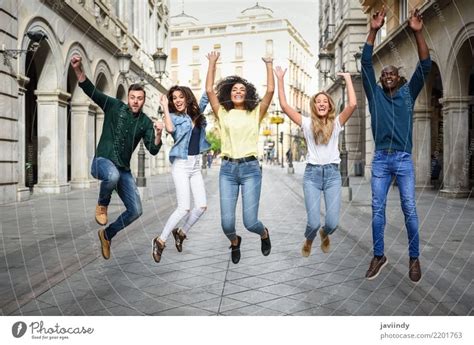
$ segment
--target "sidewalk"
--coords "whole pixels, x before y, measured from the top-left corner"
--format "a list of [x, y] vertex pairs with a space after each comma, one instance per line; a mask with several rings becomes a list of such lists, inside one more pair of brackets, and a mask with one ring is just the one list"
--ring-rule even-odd
[[[406, 236], [396, 190], [391, 190], [387, 216], [386, 247], [389, 264], [377, 279], [369, 282], [363, 278], [372, 255], [370, 221], [370, 187], [361, 180], [352, 179], [354, 202], [343, 205], [340, 228], [332, 237], [331, 253], [323, 254], [316, 239], [310, 258], [302, 258], [300, 252], [306, 220], [302, 190], [302, 164], [296, 163], [296, 175], [288, 175], [285, 168], [264, 165], [260, 217], [270, 231], [273, 248], [268, 258], [261, 255], [259, 237], [243, 229], [240, 204], [237, 209], [237, 231], [242, 237], [242, 259], [238, 265], [231, 264], [227, 240], [220, 227], [218, 188], [218, 167], [214, 165], [205, 178], [208, 200], [208, 211], [192, 230], [184, 244], [182, 253], [178, 253], [170, 236], [161, 262], [156, 265], [151, 256], [151, 239], [160, 232], [175, 206], [174, 187], [169, 173], [148, 179], [153, 197], [143, 204], [144, 212], [141, 218], [113, 239], [111, 260], [101, 258], [97, 235], [98, 227], [93, 220], [97, 190], [77, 191], [58, 196], [41, 196], [24, 203], [1, 206], [0, 305], [2, 315], [471, 315], [473, 306], [472, 281], [473, 272], [472, 252], [473, 236], [472, 217], [473, 201], [444, 199], [431, 192], [419, 193], [418, 210], [421, 224], [422, 266], [424, 277], [418, 285], [411, 284], [407, 276]], [[114, 196], [109, 218], [114, 219], [122, 207], [118, 198]]]

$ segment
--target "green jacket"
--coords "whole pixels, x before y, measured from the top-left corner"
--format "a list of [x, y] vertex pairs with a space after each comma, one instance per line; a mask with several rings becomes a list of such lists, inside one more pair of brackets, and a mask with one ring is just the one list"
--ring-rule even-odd
[[155, 138], [155, 134], [152, 121], [142, 112], [137, 115], [133, 114], [128, 105], [117, 99], [104, 94], [95, 87], [89, 79], [79, 84], [82, 90], [105, 112], [102, 133], [96, 151], [95, 156], [109, 159], [118, 167], [130, 170], [130, 160], [133, 152], [142, 138], [147, 149], [152, 155], [156, 155], [159, 151], [161, 147], [161, 142], [158, 146], [154, 144]]

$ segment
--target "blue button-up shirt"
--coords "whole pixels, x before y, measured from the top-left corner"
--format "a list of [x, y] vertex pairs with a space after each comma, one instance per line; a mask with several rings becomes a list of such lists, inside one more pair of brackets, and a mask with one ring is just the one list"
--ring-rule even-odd
[[[174, 129], [174, 130], [171, 134], [174, 140], [174, 144], [169, 153], [169, 159], [172, 164], [175, 158], [187, 159], [188, 155], [188, 149], [193, 127], [192, 126], [192, 121], [190, 116], [186, 114], [182, 114], [178, 115], [174, 113], [170, 114]], [[206, 121], [200, 129], [199, 152], [201, 153], [209, 150], [211, 146], [210, 145], [206, 138]], [[203, 112], [209, 102], [206, 93], [204, 93], [199, 103], [200, 112]]]

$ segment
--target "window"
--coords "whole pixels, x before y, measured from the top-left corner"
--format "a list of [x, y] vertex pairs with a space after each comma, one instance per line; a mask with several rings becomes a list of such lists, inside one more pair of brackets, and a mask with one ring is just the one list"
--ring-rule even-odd
[[182, 36], [183, 32], [184, 31], [172, 31], [171, 34], [172, 37], [178, 37]]
[[236, 66], [235, 70], [235, 74], [238, 76], [242, 77], [243, 73], [243, 67], [241, 66]]
[[376, 44], [379, 44], [385, 39], [386, 35], [386, 25], [385, 25], [377, 32], [376, 39]]
[[212, 34], [221, 33], [225, 33], [226, 29], [225, 25], [220, 27], [216, 27], [210, 28], [210, 33]]
[[199, 86], [200, 82], [199, 71], [199, 69], [193, 69], [191, 85], [195, 87], [198, 86]]
[[171, 51], [171, 63], [173, 64], [177, 64], [178, 62], [178, 49], [176, 48], [172, 48]]
[[171, 71], [171, 80], [173, 84], [179, 84], [178, 75], [178, 71]]
[[[221, 45], [219, 44], [214, 44], [213, 46], [213, 50], [217, 52], [221, 53]], [[219, 61], [221, 61], [222, 56], [220, 56], [218, 60]]]
[[337, 72], [342, 71], [344, 62], [343, 42], [340, 42], [338, 46], [338, 65], [335, 72]]
[[199, 46], [193, 46], [192, 49], [192, 63], [199, 63], [200, 61]]
[[215, 80], [218, 81], [221, 79], [221, 69], [220, 67], [216, 67]]
[[273, 40], [267, 40], [266, 43], [266, 57], [273, 57]]
[[408, 17], [408, 7], [407, 0], [399, 0], [399, 23], [402, 24]]
[[236, 42], [235, 45], [235, 59], [242, 59], [243, 57], [243, 47], [242, 42]]
[[189, 35], [192, 36], [204, 34], [204, 29], [190, 29], [189, 31]]

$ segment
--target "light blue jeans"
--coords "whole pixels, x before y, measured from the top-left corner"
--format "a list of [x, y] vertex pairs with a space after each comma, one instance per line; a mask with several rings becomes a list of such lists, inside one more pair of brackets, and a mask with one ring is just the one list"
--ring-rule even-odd
[[236, 239], [235, 220], [236, 206], [240, 189], [241, 187], [243, 219], [244, 225], [247, 230], [258, 234], [262, 236], [266, 228], [258, 218], [258, 213], [261, 189], [261, 185], [262, 175], [260, 169], [258, 160], [248, 162], [236, 163], [222, 160], [219, 178], [220, 195], [221, 223], [224, 233], [230, 241]]
[[130, 171], [117, 167], [111, 160], [101, 157], [95, 157], [92, 162], [91, 175], [101, 181], [99, 195], [98, 204], [104, 206], [108, 206], [110, 201], [113, 190], [116, 189], [119, 196], [125, 205], [126, 209], [116, 220], [105, 229], [105, 237], [110, 240], [121, 230], [141, 216], [142, 212], [142, 206], [138, 190], [134, 179]]
[[307, 216], [307, 224], [305, 234], [306, 239], [310, 240], [314, 240], [321, 225], [320, 218], [320, 210], [321, 194], [324, 193], [324, 198], [326, 211], [325, 224], [323, 228], [326, 234], [331, 234], [337, 229], [339, 218], [341, 199], [341, 175], [337, 164], [331, 164], [319, 165], [307, 164], [305, 170], [303, 182], [304, 193]]
[[384, 255], [384, 229], [386, 222], [385, 212], [386, 206], [387, 196], [393, 175], [395, 176], [399, 190], [402, 210], [405, 217], [405, 224], [408, 233], [409, 253], [410, 257], [419, 257], [419, 249], [418, 218], [417, 214], [415, 200], [415, 173], [412, 160], [412, 154], [400, 151], [376, 150], [374, 154], [372, 165], [372, 177], [371, 181], [372, 193], [372, 228], [374, 256], [380, 256]]

